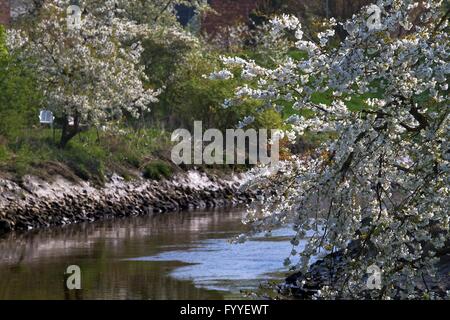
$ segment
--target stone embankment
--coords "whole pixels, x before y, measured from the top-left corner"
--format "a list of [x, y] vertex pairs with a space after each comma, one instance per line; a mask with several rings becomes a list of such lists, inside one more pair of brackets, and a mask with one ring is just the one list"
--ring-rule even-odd
[[111, 177], [109, 182], [100, 188], [95, 187], [88, 183], [73, 183], [61, 177], [57, 178], [51, 183], [32, 177], [25, 177], [22, 183], [18, 184], [8, 180], [0, 180], [0, 234], [16, 230], [27, 230], [85, 222], [91, 222], [103, 219], [132, 216], [195, 209], [215, 208], [240, 205], [248, 202], [255, 198], [256, 193], [248, 191], [244, 192], [240, 190], [240, 186], [245, 180], [245, 175], [237, 175], [227, 178], [223, 178], [194, 171], [190, 171], [176, 175], [170, 180], [159, 181], [139, 180], [128, 182], [117, 176]]

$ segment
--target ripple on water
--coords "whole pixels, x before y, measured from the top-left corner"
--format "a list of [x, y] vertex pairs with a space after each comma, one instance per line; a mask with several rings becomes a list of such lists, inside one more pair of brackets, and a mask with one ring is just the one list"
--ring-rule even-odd
[[[161, 248], [169, 250], [153, 256], [143, 256], [126, 260], [131, 261], [177, 261], [187, 264], [171, 271], [170, 276], [180, 280], [192, 280], [196, 286], [214, 290], [233, 291], [231, 287], [238, 287], [237, 282], [245, 288], [248, 281], [267, 280], [269, 275], [286, 270], [282, 264], [283, 260], [288, 257], [290, 252], [289, 239], [292, 235], [292, 228], [283, 228], [273, 232], [270, 238], [259, 235], [242, 244], [231, 244], [228, 239], [210, 239], [196, 242], [192, 248], [185, 250], [170, 250], [170, 248]], [[253, 282], [249, 287], [254, 286]], [[304, 243], [299, 246], [303, 247]]]

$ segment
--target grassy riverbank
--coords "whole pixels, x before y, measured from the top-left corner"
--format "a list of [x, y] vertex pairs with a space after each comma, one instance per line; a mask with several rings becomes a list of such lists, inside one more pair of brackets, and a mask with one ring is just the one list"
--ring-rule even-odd
[[27, 174], [49, 179], [56, 173], [73, 180], [79, 179], [93, 181], [101, 184], [108, 173], [114, 172], [130, 180], [141, 173], [150, 178], [158, 178], [163, 175], [170, 175], [174, 169], [170, 162], [170, 137], [166, 132], [148, 129], [137, 132], [130, 132], [124, 131], [118, 134], [105, 131], [91, 129], [80, 134], [64, 149], [59, 148], [55, 140], [60, 135], [59, 130], [53, 130], [45, 128], [30, 128], [23, 132], [13, 142], [4, 140], [0, 142], [0, 174], [7, 178], [18, 179]]

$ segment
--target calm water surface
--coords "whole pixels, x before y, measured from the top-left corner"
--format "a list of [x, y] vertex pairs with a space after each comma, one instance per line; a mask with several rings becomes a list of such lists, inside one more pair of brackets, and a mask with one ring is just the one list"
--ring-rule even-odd
[[[244, 244], [230, 244], [229, 240], [246, 230], [241, 222], [243, 211], [228, 211], [172, 213], [150, 217], [140, 217], [77, 225], [25, 233], [12, 233], [0, 238], [0, 299], [223, 299], [243, 297], [241, 290], [256, 290], [262, 281], [283, 276], [282, 262], [290, 253], [289, 236], [293, 233], [288, 229], [276, 230], [271, 238], [257, 237]], [[77, 292], [65, 289], [64, 272], [69, 265], [79, 265], [82, 272], [82, 290]]]

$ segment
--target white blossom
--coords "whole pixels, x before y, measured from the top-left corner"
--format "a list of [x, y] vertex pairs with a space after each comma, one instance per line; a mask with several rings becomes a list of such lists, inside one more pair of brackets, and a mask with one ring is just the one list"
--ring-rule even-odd
[[[293, 247], [299, 246], [299, 239], [306, 237], [307, 243], [303, 249], [297, 248], [284, 263], [301, 271], [307, 271], [311, 258], [322, 252], [342, 250], [348, 254], [350, 242], [359, 243], [357, 256], [344, 256], [344, 267], [334, 275], [335, 282], [321, 288], [316, 298], [367, 298], [367, 289], [363, 280], [368, 266], [375, 264], [382, 267], [384, 283], [391, 284], [369, 294], [373, 298], [421, 298], [424, 293], [422, 275], [426, 274], [438, 281], [436, 271], [437, 253], [449, 244], [450, 180], [450, 130], [448, 96], [449, 68], [449, 40], [441, 1], [386, 1], [380, 0], [376, 3], [383, 11], [383, 27], [374, 31], [368, 30], [365, 10], [343, 24], [349, 36], [337, 47], [328, 46], [328, 39], [334, 35], [332, 29], [318, 34], [319, 44], [298, 37], [297, 48], [308, 53], [308, 58], [295, 63], [289, 58], [281, 58], [276, 68], [259, 68], [260, 72], [251, 83], [242, 85], [235, 91], [237, 100], [249, 97], [262, 100], [268, 105], [277, 105], [282, 99], [296, 110], [313, 112], [314, 116], [306, 117], [296, 114], [285, 121], [299, 136], [305, 133], [329, 133], [337, 138], [326, 140], [311, 157], [294, 157], [289, 161], [279, 163], [277, 170], [255, 169], [252, 173], [254, 179], [249, 184], [264, 191], [264, 200], [249, 211], [245, 221], [254, 225], [255, 232], [270, 230], [290, 222], [297, 233], [292, 242]], [[273, 33], [279, 34], [285, 31], [302, 30], [297, 20], [284, 16], [272, 20]], [[258, 68], [253, 61], [228, 57], [225, 63], [236, 68]], [[334, 99], [328, 103], [315, 103], [314, 94], [330, 93]], [[411, 11], [420, 8], [420, 23], [412, 26]], [[428, 291], [429, 296], [437, 298], [437, 294]], [[399, 30], [409, 31], [406, 35], [401, 35]]]

